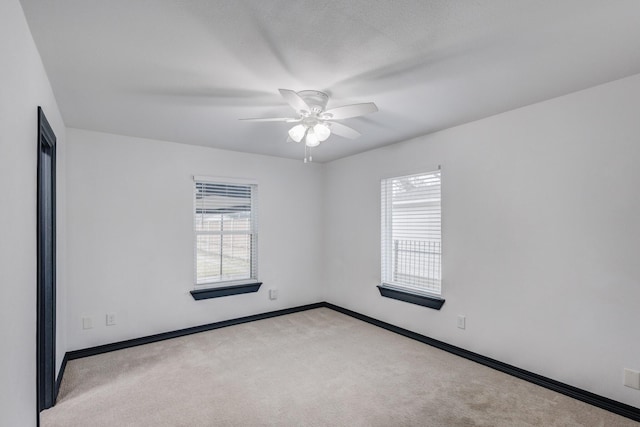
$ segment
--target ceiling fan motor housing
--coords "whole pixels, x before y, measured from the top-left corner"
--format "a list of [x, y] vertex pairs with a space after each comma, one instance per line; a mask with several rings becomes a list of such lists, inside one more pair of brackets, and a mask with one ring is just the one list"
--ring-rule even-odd
[[329, 97], [326, 93], [314, 90], [305, 90], [296, 93], [300, 96], [311, 109], [310, 113], [314, 113], [317, 114], [325, 110]]

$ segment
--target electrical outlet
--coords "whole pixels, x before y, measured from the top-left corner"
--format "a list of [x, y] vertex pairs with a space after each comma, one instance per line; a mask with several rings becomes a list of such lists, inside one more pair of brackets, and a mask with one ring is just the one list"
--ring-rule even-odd
[[638, 371], [633, 370], [625, 368], [624, 371], [624, 385], [628, 387], [640, 390], [640, 372]]
[[278, 290], [276, 289], [269, 289], [269, 299], [272, 300], [277, 300], [278, 296]]
[[106, 316], [106, 325], [109, 326], [116, 325], [116, 313], [107, 313]]
[[465, 329], [466, 327], [466, 317], [463, 315], [458, 315], [457, 320], [457, 327], [461, 329]]
[[92, 319], [91, 317], [83, 317], [82, 320], [82, 327], [84, 330], [91, 329], [93, 328], [93, 324]]

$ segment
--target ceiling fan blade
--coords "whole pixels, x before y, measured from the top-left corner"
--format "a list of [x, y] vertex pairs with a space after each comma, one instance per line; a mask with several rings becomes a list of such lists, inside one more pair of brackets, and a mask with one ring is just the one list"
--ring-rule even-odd
[[241, 120], [246, 121], [267, 122], [294, 122], [298, 121], [298, 119], [290, 118], [242, 118], [238, 120]]
[[371, 103], [365, 103], [348, 105], [335, 108], [327, 110], [322, 114], [322, 116], [332, 120], [349, 118], [356, 117], [371, 113], [379, 111], [375, 103], [369, 102]]
[[352, 139], [356, 139], [362, 135], [358, 131], [340, 123], [334, 122], [326, 122], [330, 125], [331, 133], [345, 138]]
[[310, 112], [311, 110], [307, 104], [295, 91], [286, 89], [279, 89], [280, 93], [291, 107], [297, 112]]

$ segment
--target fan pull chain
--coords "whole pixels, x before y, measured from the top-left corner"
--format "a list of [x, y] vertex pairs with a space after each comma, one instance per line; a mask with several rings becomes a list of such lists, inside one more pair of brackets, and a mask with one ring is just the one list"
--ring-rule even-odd
[[305, 144], [305, 152], [304, 163], [312, 162], [312, 157], [310, 153], [312, 149]]

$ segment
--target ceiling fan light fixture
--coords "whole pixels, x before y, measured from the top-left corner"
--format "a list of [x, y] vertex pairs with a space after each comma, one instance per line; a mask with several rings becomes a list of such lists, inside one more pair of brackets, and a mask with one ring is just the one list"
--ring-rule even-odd
[[320, 142], [322, 142], [329, 138], [330, 134], [331, 136], [331, 131], [328, 125], [324, 123], [318, 123], [313, 127], [314, 133], [317, 137]]
[[307, 130], [306, 126], [302, 124], [298, 124], [290, 129], [288, 132], [290, 138], [296, 142], [301, 142], [304, 137]]
[[315, 133], [313, 128], [309, 128], [309, 129], [306, 136], [305, 141], [306, 146], [311, 147], [315, 147], [319, 145], [320, 141], [318, 137]]
[[340, 120], [358, 117], [378, 111], [377, 107], [373, 102], [345, 105], [326, 110], [329, 97], [327, 93], [314, 90], [295, 91], [287, 89], [278, 89], [285, 101], [298, 113], [293, 117], [285, 118], [264, 118], [242, 119], [251, 121], [266, 122], [275, 122], [298, 123], [289, 129], [287, 141], [304, 142], [305, 152], [305, 162], [311, 161], [310, 148], [316, 147], [333, 135], [351, 139], [359, 138], [360, 133], [353, 129], [339, 122]]

